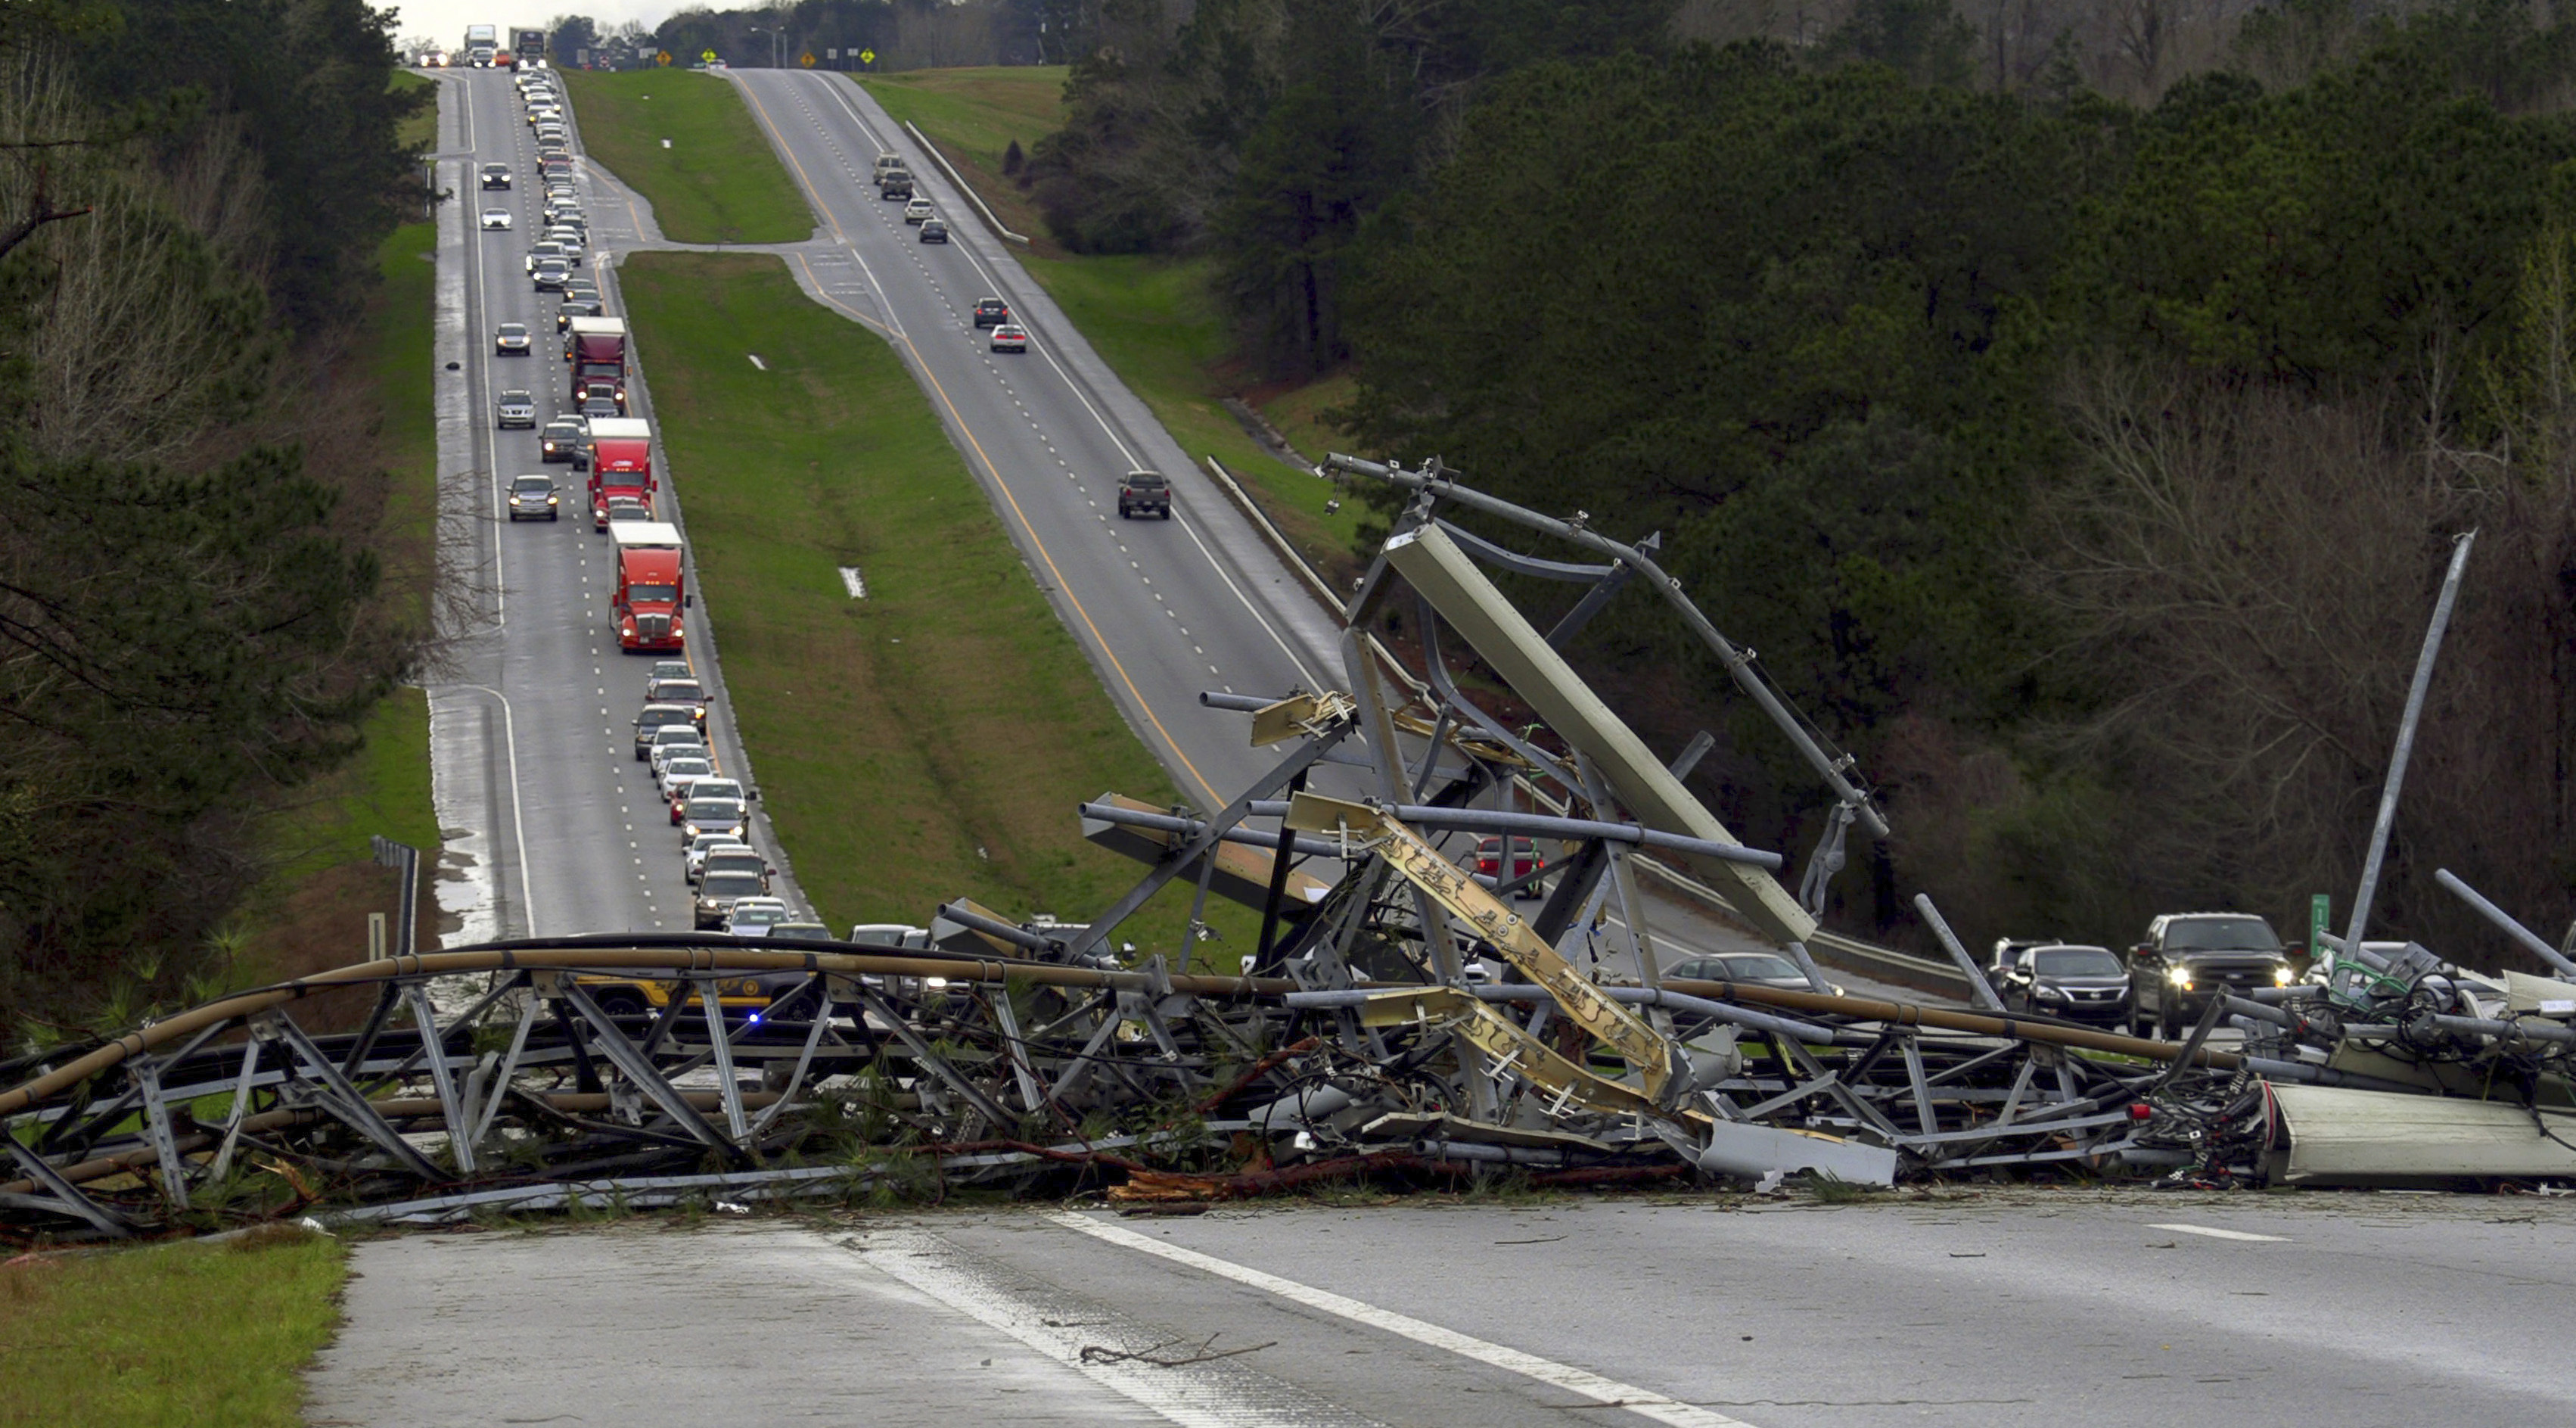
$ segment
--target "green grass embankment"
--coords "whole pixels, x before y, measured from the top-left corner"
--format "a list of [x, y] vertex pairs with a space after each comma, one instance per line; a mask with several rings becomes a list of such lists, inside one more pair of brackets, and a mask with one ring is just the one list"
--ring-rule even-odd
[[[398, 141], [407, 152], [420, 154], [435, 150], [437, 137], [438, 108], [433, 94], [419, 109], [402, 121], [397, 130]], [[438, 82], [425, 76], [398, 70], [392, 75], [389, 87], [395, 94], [436, 90]]]
[[[1003, 152], [1016, 140], [1025, 153], [1062, 122], [1061, 69], [958, 69], [868, 77], [859, 81], [893, 118], [917, 125], [1013, 229], [1039, 239], [1020, 261], [1194, 460], [1214, 456], [1250, 488], [1265, 510], [1308, 558], [1329, 570], [1348, 564], [1366, 508], [1348, 500], [1337, 513], [1324, 509], [1336, 493], [1329, 484], [1285, 465], [1250, 437], [1222, 402], [1246, 386], [1227, 325], [1211, 290], [1212, 267], [1204, 260], [1069, 255], [1046, 240], [1042, 221], [1028, 197], [1001, 172]], [[1347, 395], [1341, 382], [1284, 390], [1258, 406], [1312, 459], [1341, 441], [1314, 413]]]
[[[1065, 256], [1051, 238], [1036, 205], [1006, 171], [1008, 148], [1017, 142], [1025, 159], [1042, 137], [1060, 127], [1063, 120], [1063, 88], [1067, 70], [1062, 65], [927, 70], [856, 78], [898, 123], [915, 123], [1009, 229], [1032, 239], [1039, 256]], [[981, 222], [970, 215], [953, 215], [958, 221]]]
[[345, 1250], [327, 1235], [268, 1234], [220, 1245], [177, 1244], [86, 1255], [53, 1256], [0, 1268], [0, 1425], [116, 1425], [131, 1428], [288, 1428], [303, 1423], [300, 1369], [329, 1339], [339, 1319], [336, 1297], [346, 1274]]
[[[644, 359], [734, 710], [767, 806], [815, 910], [829, 922], [925, 922], [939, 901], [966, 895], [1014, 917], [1045, 911], [1073, 919], [1104, 907], [1144, 870], [1080, 840], [1074, 805], [1109, 788], [1159, 804], [1174, 800], [1173, 784], [1131, 732], [1039, 590], [909, 372], [880, 337], [806, 300], [782, 263], [767, 256], [640, 253], [623, 264], [621, 285]], [[1179, 952], [1190, 889], [1178, 884], [1123, 934], [1146, 951]], [[1248, 914], [1212, 906], [1218, 960], [1250, 951], [1255, 932]], [[838, 570], [859, 569], [867, 597], [851, 599]]]
[[1259, 445], [1222, 403], [1235, 387], [1226, 377], [1234, 348], [1224, 319], [1210, 292], [1207, 261], [1122, 256], [1021, 259], [1087, 339], [1194, 459], [1214, 455], [1240, 481], [1249, 483], [1265, 509], [1310, 561], [1326, 567], [1347, 561], [1366, 507], [1347, 500], [1338, 512], [1326, 512], [1326, 503], [1338, 494], [1332, 484], [1286, 465]]
[[707, 74], [661, 69], [622, 73], [564, 71], [585, 152], [650, 201], [661, 233], [672, 241], [698, 243], [767, 243], [803, 241], [813, 235], [815, 218], [732, 84]]

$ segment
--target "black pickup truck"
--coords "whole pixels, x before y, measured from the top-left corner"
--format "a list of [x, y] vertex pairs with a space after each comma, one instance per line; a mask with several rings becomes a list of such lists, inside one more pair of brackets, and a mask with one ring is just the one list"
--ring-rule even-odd
[[1160, 473], [1134, 469], [1121, 478], [1118, 494], [1118, 514], [1124, 519], [1139, 515], [1154, 515], [1167, 520], [1171, 518], [1171, 494], [1169, 482]]
[[2289, 984], [2295, 975], [2283, 944], [2263, 917], [2233, 913], [2193, 913], [2163, 915], [2152, 921], [2145, 940], [2131, 948], [2128, 955], [2131, 987], [2130, 1021], [2137, 1034], [2174, 1038], [2197, 1020], [2213, 997], [2225, 994], [2249, 996], [2255, 989]]

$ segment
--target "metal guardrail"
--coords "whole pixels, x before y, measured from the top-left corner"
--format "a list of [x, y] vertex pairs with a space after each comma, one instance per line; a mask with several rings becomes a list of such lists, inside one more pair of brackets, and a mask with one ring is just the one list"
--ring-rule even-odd
[[[1216, 485], [1242, 510], [1308, 589], [1338, 621], [1345, 618], [1346, 604], [1251, 494], [1212, 453], [1204, 461]], [[1382, 670], [1420, 698], [1430, 698], [1431, 691], [1407, 669], [1373, 633], [1363, 637]]]
[[1032, 242], [1029, 238], [1013, 231], [1003, 224], [978, 193], [946, 159], [933, 142], [910, 121], [904, 121], [903, 127], [908, 131], [982, 214], [993, 230], [1004, 239], [1026, 246]]

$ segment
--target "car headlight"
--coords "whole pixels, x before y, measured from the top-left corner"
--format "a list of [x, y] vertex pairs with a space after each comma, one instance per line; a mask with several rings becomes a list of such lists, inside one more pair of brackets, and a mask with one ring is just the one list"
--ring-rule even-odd
[[694, 823], [685, 825], [684, 831], [687, 836], [693, 839], [701, 836], [701, 830]]
[[2295, 975], [2290, 967], [2285, 964], [2274, 968], [2273, 979], [2275, 986], [2287, 986], [2293, 982]]
[[2053, 1001], [2062, 999], [2063, 993], [2055, 987], [2043, 985], [2036, 988], [2036, 995], [2043, 1000]]
[[2166, 970], [2166, 978], [2171, 985], [2183, 990], [2190, 990], [2192, 982], [2191, 970], [2187, 967], [2178, 965], [2170, 967]]

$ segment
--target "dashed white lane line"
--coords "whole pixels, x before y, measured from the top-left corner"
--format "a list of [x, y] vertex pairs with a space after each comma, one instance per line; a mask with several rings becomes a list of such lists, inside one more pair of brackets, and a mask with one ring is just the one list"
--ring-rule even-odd
[[2150, 1223], [2149, 1228], [2236, 1242], [2275, 1243], [2289, 1241], [2287, 1237], [2181, 1223]]
[[1679, 1428], [1751, 1428], [1743, 1421], [1642, 1388], [1337, 1294], [1067, 1212], [1050, 1216], [1056, 1223], [1103, 1241], [1270, 1293], [1296, 1304], [1522, 1376], [1556, 1389]]
[[[1304, 680], [1313, 685], [1315, 678], [1307, 663], [1265, 611], [1241, 588], [1187, 520], [1179, 521], [1184, 534], [1199, 551], [1209, 567]], [[1139, 464], [1136, 454], [1047, 346], [1033, 341], [1031, 346], [1056, 374], [1067, 392], [1084, 408], [1103, 434], [1131, 465]], [[832, 93], [839, 107], [862, 132], [874, 132], [847, 95], [836, 89]], [[998, 291], [998, 279], [971, 250], [964, 255], [987, 285]], [[993, 366], [988, 355], [984, 360], [989, 371]]]

